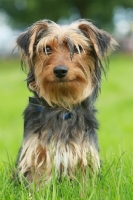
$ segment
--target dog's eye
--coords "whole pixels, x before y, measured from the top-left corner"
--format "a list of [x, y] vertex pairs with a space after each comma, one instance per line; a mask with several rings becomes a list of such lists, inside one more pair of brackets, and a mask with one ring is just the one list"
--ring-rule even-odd
[[81, 46], [79, 44], [78, 46], [74, 46], [74, 53], [76, 54], [80, 54], [82, 51], [83, 50]]
[[43, 50], [46, 55], [50, 55], [52, 52], [52, 50], [50, 46], [47, 46], [43, 48]]

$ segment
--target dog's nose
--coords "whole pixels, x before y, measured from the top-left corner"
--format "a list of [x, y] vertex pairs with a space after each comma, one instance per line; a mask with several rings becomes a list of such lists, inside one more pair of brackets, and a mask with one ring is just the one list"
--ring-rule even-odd
[[54, 67], [53, 71], [55, 76], [58, 78], [64, 78], [68, 72], [68, 67], [64, 66], [57, 66], [55, 67]]

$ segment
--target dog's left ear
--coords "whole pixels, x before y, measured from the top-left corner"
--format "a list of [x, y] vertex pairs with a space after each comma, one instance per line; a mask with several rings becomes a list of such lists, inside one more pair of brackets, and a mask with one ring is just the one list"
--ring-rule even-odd
[[89, 38], [92, 43], [93, 46], [96, 53], [99, 58], [103, 58], [107, 56], [107, 54], [108, 54], [115, 49], [115, 46], [117, 46], [117, 42], [111, 37], [111, 35], [104, 31], [99, 29], [90, 22], [86, 21], [83, 21], [82, 23], [81, 21], [78, 27], [84, 34], [87, 38]]

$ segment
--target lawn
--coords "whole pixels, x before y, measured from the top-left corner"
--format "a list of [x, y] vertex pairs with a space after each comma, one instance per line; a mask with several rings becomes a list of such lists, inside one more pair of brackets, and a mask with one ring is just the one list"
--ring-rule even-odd
[[[49, 199], [64, 199], [62, 200], [71, 199], [76, 200], [80, 199], [95, 200], [111, 200], [115, 199], [122, 200], [128, 200], [133, 199], [133, 140], [132, 142], [133, 134], [133, 58], [131, 55], [117, 54], [117, 53], [110, 57], [110, 68], [107, 74], [107, 79], [103, 75], [102, 90], [96, 103], [98, 110], [97, 117], [100, 123], [100, 129], [98, 133], [99, 138], [100, 154], [103, 164], [101, 175], [101, 179], [99, 180], [95, 177], [91, 180], [85, 180], [89, 184], [82, 185], [82, 181], [70, 182], [67, 178], [62, 181], [62, 183], [58, 183], [54, 178], [52, 185], [51, 183], [41, 191], [39, 193], [35, 192], [33, 195], [32, 199]], [[0, 199], [5, 200], [9, 199], [13, 200], [22, 199], [29, 199], [27, 191], [23, 186], [15, 186], [10, 177], [10, 162], [14, 162], [16, 158], [18, 150], [21, 144], [23, 129], [23, 122], [22, 113], [28, 102], [28, 96], [32, 94], [26, 89], [26, 82], [23, 80], [26, 78], [26, 74], [21, 71], [19, 60], [7, 59], [2, 59], [0, 62], [0, 137]]]

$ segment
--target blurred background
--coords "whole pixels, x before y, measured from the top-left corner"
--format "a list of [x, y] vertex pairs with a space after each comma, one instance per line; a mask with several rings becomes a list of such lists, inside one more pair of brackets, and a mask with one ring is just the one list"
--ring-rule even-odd
[[131, 153], [133, 149], [132, 141], [133, 135], [133, 0], [113, 0], [109, 1], [103, 0], [40, 0], [0, 0], [0, 164], [8, 161], [8, 155], [15, 160], [18, 149], [21, 143], [23, 130], [23, 121], [21, 113], [22, 113], [28, 101], [28, 96], [31, 95], [26, 88], [26, 84], [23, 80], [27, 77], [25, 73], [21, 72], [17, 49], [13, 50], [15, 46], [15, 39], [24, 29], [36, 21], [47, 18], [61, 24], [69, 23], [80, 18], [86, 18], [91, 20], [97, 27], [104, 29], [112, 34], [119, 44], [119, 48], [117, 50], [110, 58], [110, 69], [108, 75], [108, 79], [103, 78], [102, 91], [97, 102], [97, 106], [99, 111], [97, 116], [100, 122], [99, 138], [102, 157], [106, 156], [108, 159], [109, 154], [120, 155], [120, 152], [125, 152]]
[[130, 52], [133, 51], [133, 0], [113, 0], [108, 2], [105, 0], [83, 0], [85, 1], [77, 0], [38, 0], [40, 1], [32, 0], [0, 0], [0, 55], [3, 56], [11, 54], [14, 44], [14, 40], [18, 33], [36, 21], [46, 18], [50, 19], [58, 23], [68, 23], [72, 21], [76, 20], [80, 18], [84, 18], [91, 19], [99, 28], [103, 28], [111, 32], [115, 35], [119, 41], [121, 45], [122, 50]]

